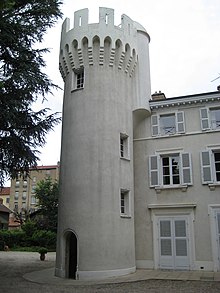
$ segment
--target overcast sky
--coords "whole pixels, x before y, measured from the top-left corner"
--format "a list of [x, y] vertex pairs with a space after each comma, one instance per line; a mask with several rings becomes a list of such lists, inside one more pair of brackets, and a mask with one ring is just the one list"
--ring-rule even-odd
[[[151, 91], [153, 93], [160, 90], [165, 93], [167, 98], [172, 97], [207, 92], [216, 91], [217, 85], [220, 84], [220, 79], [211, 82], [220, 75], [220, 0], [116, 0], [65, 0], [62, 9], [64, 15], [63, 19], [58, 22], [56, 26], [48, 31], [43, 46], [51, 48], [51, 52], [44, 56], [47, 63], [47, 73], [53, 81], [63, 88], [63, 83], [58, 68], [60, 35], [62, 22], [68, 16], [73, 23], [74, 11], [85, 8], [89, 8], [89, 23], [98, 23], [98, 7], [107, 7], [115, 9], [115, 25], [120, 25], [121, 14], [125, 14], [145, 27], [151, 38], [150, 49]], [[60, 159], [61, 125], [56, 127], [54, 132], [49, 133], [47, 137], [47, 144], [41, 151], [41, 153], [39, 165], [45, 165], [56, 164]], [[51, 108], [53, 112], [62, 110], [63, 91], [56, 91], [53, 97], [48, 96], [48, 103], [44, 105]]]

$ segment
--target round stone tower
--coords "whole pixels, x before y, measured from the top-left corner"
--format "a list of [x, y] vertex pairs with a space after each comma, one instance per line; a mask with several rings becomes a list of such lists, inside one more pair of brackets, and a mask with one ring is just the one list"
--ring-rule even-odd
[[121, 23], [118, 27], [114, 25], [114, 10], [107, 8], [99, 8], [99, 23], [88, 24], [88, 9], [76, 11], [74, 15], [74, 27], [70, 28], [69, 19], [65, 20], [62, 28], [60, 54], [60, 70], [65, 84], [64, 93], [61, 159], [58, 234], [55, 276], [80, 279], [99, 278], [128, 274], [135, 271], [134, 191], [133, 148], [133, 118], [137, 112], [148, 113], [149, 107], [148, 102], [151, 96], [148, 48], [149, 44], [149, 36], [142, 26], [125, 15], [121, 16]]

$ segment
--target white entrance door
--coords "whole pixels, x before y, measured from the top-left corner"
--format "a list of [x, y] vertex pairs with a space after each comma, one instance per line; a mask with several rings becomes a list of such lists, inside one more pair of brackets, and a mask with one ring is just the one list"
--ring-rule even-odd
[[219, 209], [216, 213], [216, 226], [217, 238], [216, 236], [217, 243], [218, 259], [218, 271], [220, 271], [220, 213]]
[[159, 237], [158, 236], [159, 244], [159, 267], [166, 269], [189, 269], [190, 265], [189, 260], [189, 248], [188, 241], [189, 243], [188, 229], [188, 225], [187, 218], [183, 217], [162, 217], [158, 219], [158, 227]]

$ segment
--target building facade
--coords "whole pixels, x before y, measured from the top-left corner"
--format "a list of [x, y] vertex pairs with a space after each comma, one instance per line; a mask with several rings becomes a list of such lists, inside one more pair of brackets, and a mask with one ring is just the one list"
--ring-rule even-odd
[[10, 194], [10, 187], [2, 187], [0, 190], [0, 199], [1, 197], [3, 201], [3, 205], [4, 205], [8, 208], [9, 208]]
[[74, 13], [74, 27], [70, 28], [69, 19], [65, 20], [62, 28], [60, 54], [60, 69], [65, 85], [64, 93], [60, 183], [60, 195], [56, 267], [55, 272], [56, 276], [82, 279], [107, 277], [131, 273], [139, 268], [202, 270], [220, 270], [219, 258], [220, 244], [220, 201], [219, 197], [220, 175], [219, 109], [220, 92], [207, 93], [166, 99], [165, 95], [159, 92], [151, 96], [149, 56], [149, 36], [143, 26], [122, 14], [120, 26], [114, 26], [114, 10], [107, 8], [99, 8], [99, 23], [89, 25], [87, 8]]
[[10, 200], [9, 205], [10, 209], [18, 213], [27, 213], [25, 212], [32, 213], [38, 209], [37, 204], [37, 200], [35, 196], [35, 189], [38, 182], [45, 179], [50, 177], [53, 180], [58, 180], [59, 176], [59, 165], [50, 165], [46, 166], [38, 166], [30, 170], [29, 176], [21, 176], [18, 172], [18, 178], [11, 180], [10, 196]]
[[11, 212], [11, 210], [4, 205], [3, 202], [3, 198], [0, 198], [0, 230], [7, 230], [9, 225], [9, 215]]
[[220, 250], [220, 141], [220, 91], [166, 99], [162, 93], [152, 95], [150, 102], [151, 115], [135, 128], [134, 138], [135, 202], [136, 260], [137, 267], [161, 269], [214, 270], [220, 270], [219, 256]]

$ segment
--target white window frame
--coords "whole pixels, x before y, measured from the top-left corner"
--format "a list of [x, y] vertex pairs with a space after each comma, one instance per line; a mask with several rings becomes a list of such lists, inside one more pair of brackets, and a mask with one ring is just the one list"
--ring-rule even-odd
[[[156, 114], [151, 116], [151, 122], [152, 136], [168, 136], [177, 134], [181, 134], [185, 133], [185, 125], [184, 112], [182, 111], [177, 111], [175, 112], [159, 114]], [[172, 130], [167, 131], [167, 133], [163, 133], [165, 132], [161, 130], [161, 122], [160, 122], [163, 117], [170, 117], [168, 116], [176, 118], [175, 119], [174, 131]]]
[[220, 111], [220, 107], [213, 107], [209, 108], [207, 107], [203, 107], [205, 108], [200, 108], [200, 115], [201, 129], [204, 131], [211, 130], [220, 131], [220, 121], [217, 121], [219, 125], [216, 126], [216, 120], [212, 120], [212, 112], [217, 110]]
[[[169, 155], [170, 154], [162, 156], [161, 157], [161, 161], [162, 179], [162, 185], [170, 185], [180, 184], [180, 158], [179, 154], [175, 154]], [[176, 175], [174, 168], [175, 164], [173, 164], [173, 159], [176, 159], [174, 158], [178, 158], [178, 164], [176, 165], [179, 172]], [[170, 184], [166, 184], [165, 182], [165, 178], [169, 178], [169, 180]], [[165, 165], [164, 163], [164, 159], [168, 159], [168, 165]], [[176, 177], [177, 178], [178, 178], [179, 183], [174, 183]], [[168, 170], [168, 174], [166, 174], [164, 173], [164, 169]]]
[[131, 216], [131, 212], [130, 207], [131, 209], [130, 198], [130, 191], [127, 189], [120, 189], [120, 216], [122, 217], [126, 217], [130, 218]]
[[120, 133], [120, 144], [119, 142], [120, 148], [120, 157], [121, 159], [125, 159], [129, 160], [130, 158], [130, 154], [129, 141], [129, 137], [128, 135], [124, 133]]
[[202, 184], [215, 185], [220, 185], [220, 179], [218, 182], [216, 174], [218, 172], [219, 174], [219, 171], [216, 170], [215, 163], [216, 165], [215, 157], [215, 153], [220, 153], [220, 145], [219, 147], [213, 148], [207, 148], [207, 149], [200, 152], [201, 173], [202, 180]]
[[[149, 157], [149, 182], [150, 187], [158, 188], [158, 187], [166, 189], [167, 188], [173, 188], [171, 187], [179, 188], [177, 187], [182, 188], [184, 187], [193, 185], [192, 174], [192, 163], [191, 154], [189, 153], [184, 152], [180, 151], [176, 152], [175, 151], [171, 152], [167, 151], [168, 152], [160, 152], [154, 155], [150, 156]], [[169, 157], [176, 156], [178, 155], [179, 157], [179, 184], [173, 184], [172, 178], [170, 181], [170, 184], [164, 184], [163, 181], [163, 168], [162, 159], [165, 157]], [[171, 171], [170, 178], [173, 175]]]

